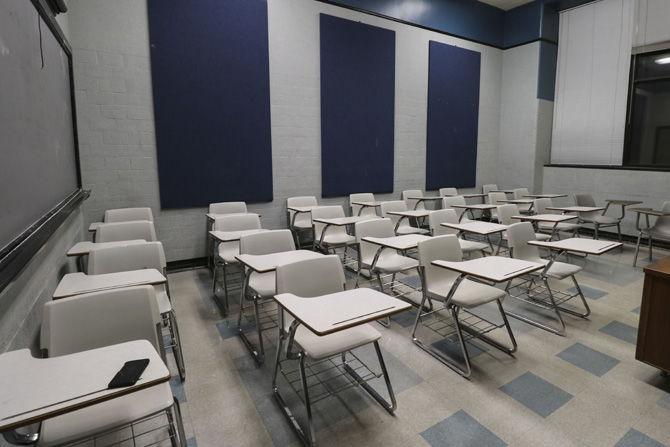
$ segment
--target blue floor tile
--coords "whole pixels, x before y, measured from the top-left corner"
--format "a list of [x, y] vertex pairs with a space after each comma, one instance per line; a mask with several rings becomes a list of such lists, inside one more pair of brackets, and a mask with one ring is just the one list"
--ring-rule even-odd
[[630, 429], [618, 443], [614, 447], [666, 447], [665, 445], [634, 429]]
[[637, 328], [634, 327], [615, 320], [609, 323], [605, 327], [600, 328], [600, 332], [604, 333], [617, 338], [624, 341], [632, 344], [636, 344], [637, 336]]
[[[456, 359], [457, 361], [464, 362], [460, 345], [457, 338], [455, 336], [452, 338], [446, 338], [430, 344], [434, 348], [445, 353], [450, 357]], [[470, 342], [466, 342], [468, 353], [471, 360], [483, 353], [488, 350], [479, 344], [476, 345]]]
[[641, 307], [639, 306], [631, 310], [631, 312], [636, 314], [640, 314]]
[[529, 372], [527, 372], [507, 384], [499, 389], [542, 417], [548, 416], [571, 400], [573, 396], [560, 388]]
[[596, 350], [590, 348], [580, 343], [576, 343], [556, 355], [558, 357], [582, 369], [600, 377], [619, 364], [619, 360]]
[[421, 287], [421, 281], [419, 277], [420, 276], [415, 275], [413, 276], [409, 276], [398, 279], [400, 280], [398, 281], [406, 285], [415, 289], [420, 289]]
[[658, 399], [657, 404], [658, 405], [669, 410], [670, 410], [670, 393], [664, 393], [662, 397]]
[[464, 411], [461, 410], [435, 425], [422, 432], [421, 435], [432, 447], [473, 447], [477, 446], [498, 447], [503, 447], [508, 445], [497, 436]]
[[184, 390], [183, 383], [179, 376], [172, 376], [169, 381], [173, 396], [181, 403], [186, 402], [186, 396]]
[[187, 447], [197, 447], [197, 442], [195, 437], [194, 437], [187, 439]]
[[[233, 319], [228, 319], [220, 322], [216, 324], [218, 330], [222, 339], [226, 339], [231, 338], [237, 336], [237, 321]], [[246, 323], [243, 319], [242, 327], [244, 332], [246, 333], [254, 329], [255, 326], [251, 323]]]
[[[605, 297], [608, 293], [602, 290], [594, 288], [588, 286], [580, 285], [580, 288], [585, 297], [589, 299], [596, 300]], [[574, 287], [567, 289], [572, 294], [576, 293], [577, 289]]]

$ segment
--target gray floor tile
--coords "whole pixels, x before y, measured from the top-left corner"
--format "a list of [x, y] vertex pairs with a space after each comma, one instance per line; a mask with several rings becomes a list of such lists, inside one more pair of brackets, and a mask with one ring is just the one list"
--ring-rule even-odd
[[528, 371], [499, 389], [542, 417], [546, 417], [567, 403], [573, 396], [569, 393]]
[[660, 406], [669, 410], [670, 410], [670, 393], [665, 393], [658, 399], [657, 404]]
[[[593, 300], [597, 300], [604, 297], [609, 294], [605, 291], [587, 286], [580, 284], [580, 288], [585, 297]], [[576, 293], [577, 289], [574, 287], [567, 289], [571, 293]]]
[[639, 306], [631, 310], [631, 312], [636, 314], [640, 314], [641, 307]]
[[415, 276], [409, 276], [399, 279], [399, 283], [400, 282], [411, 287], [416, 289], [420, 289], [421, 287], [421, 281], [418, 275], [413, 275]]
[[600, 328], [600, 332], [602, 332], [631, 344], [636, 344], [637, 336], [637, 328], [615, 320], [609, 323], [605, 327]]
[[580, 343], [576, 343], [558, 354], [558, 357], [574, 365], [599, 377], [603, 375], [620, 363], [618, 359], [612, 357], [601, 352], [590, 348]]
[[498, 447], [506, 446], [507, 444], [463, 410], [460, 410], [451, 416], [422, 432], [421, 435], [432, 447], [473, 447], [477, 446]]
[[624, 436], [614, 447], [666, 447], [665, 445], [636, 430], [631, 429]]
[[181, 403], [186, 402], [186, 395], [185, 395], [183, 383], [178, 375], [170, 377], [170, 386], [173, 394], [176, 399]]

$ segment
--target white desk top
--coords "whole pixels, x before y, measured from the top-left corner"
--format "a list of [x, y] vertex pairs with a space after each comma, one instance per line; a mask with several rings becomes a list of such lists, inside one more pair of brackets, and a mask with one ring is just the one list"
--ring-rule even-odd
[[366, 242], [388, 248], [404, 251], [417, 247], [419, 242], [430, 239], [430, 236], [418, 234], [409, 234], [383, 238], [381, 237], [363, 237], [362, 240]]
[[641, 204], [644, 202], [637, 200], [632, 200], [612, 199], [606, 199], [606, 200], [609, 204], [614, 205], [628, 206]]
[[570, 206], [566, 207], [547, 207], [546, 209], [550, 210], [554, 210], [566, 212], [586, 212], [601, 211], [605, 209], [604, 207], [596, 207], [576, 206]]
[[115, 247], [139, 244], [147, 242], [144, 240], [130, 240], [128, 241], [121, 241], [98, 243], [87, 241], [78, 242], [72, 247], [67, 251], [67, 256], [77, 256], [88, 255], [92, 251], [96, 249], [103, 248]]
[[404, 217], [412, 217], [416, 218], [427, 217], [430, 213], [432, 211], [423, 209], [419, 209], [417, 210], [394, 211], [388, 211], [387, 214], [396, 215]]
[[524, 197], [535, 198], [551, 198], [549, 199], [558, 198], [567, 197], [567, 194], [527, 194], [529, 195], [524, 195]]
[[550, 241], [528, 241], [528, 245], [534, 245], [549, 248], [554, 250], [567, 251], [587, 254], [592, 255], [600, 255], [612, 250], [620, 247], [623, 243], [609, 241], [605, 241], [582, 238], [570, 238], [562, 240], [549, 242]]
[[324, 256], [323, 254], [306, 250], [294, 250], [269, 254], [263, 255], [255, 255], [245, 254], [237, 255], [236, 257], [240, 262], [256, 272], [262, 273], [274, 271], [279, 266], [308, 259], [312, 259]]
[[574, 215], [545, 214], [537, 214], [535, 215], [518, 215], [512, 216], [512, 219], [520, 220], [525, 221], [548, 222], [555, 223], [575, 219], [578, 217]]
[[279, 294], [274, 297], [278, 304], [302, 324], [319, 336], [323, 336], [395, 314], [409, 309], [412, 305], [398, 299], [368, 288], [358, 288], [341, 292], [310, 298], [302, 298], [289, 293]]
[[105, 222], [92, 222], [89, 226], [88, 231], [91, 232], [96, 232], [99, 226]]
[[364, 207], [376, 207], [380, 206], [384, 203], [386, 203], [383, 201], [352, 201], [351, 204], [358, 205]]
[[310, 212], [314, 209], [320, 207], [322, 205], [315, 205], [311, 206], [291, 206], [287, 207], [287, 209], [298, 213], [306, 213]]
[[408, 200], [429, 201], [432, 200], [442, 200], [442, 197], [440, 196], [414, 196], [412, 197], [407, 197]]
[[514, 193], [514, 190], [492, 190], [489, 192], [499, 193], [512, 194]]
[[467, 204], [463, 205], [453, 205], [450, 207], [457, 208], [465, 209], [484, 210], [494, 209], [497, 207], [496, 205], [486, 204]]
[[246, 235], [251, 234], [268, 231], [267, 229], [250, 229], [252, 230], [234, 231], [223, 231], [215, 230], [209, 231], [209, 234], [215, 239], [221, 242], [228, 242], [239, 241], [241, 237]]
[[80, 272], [67, 274], [62, 278], [53, 294], [53, 299], [58, 299], [81, 294], [126, 287], [142, 285], [149, 285], [164, 284], [167, 280], [157, 269], [142, 269], [137, 270], [94, 275], [89, 275]]
[[499, 201], [505, 203], [520, 204], [532, 204], [534, 203], [534, 199], [527, 198], [524, 198], [520, 199], [511, 199], [501, 200]]
[[336, 218], [313, 218], [314, 222], [322, 223], [327, 225], [340, 226], [345, 226], [354, 224], [358, 222], [370, 220], [379, 219], [379, 216], [372, 216], [368, 215], [366, 216], [352, 216]]
[[456, 229], [462, 231], [483, 235], [493, 234], [507, 230], [507, 226], [499, 224], [487, 222], [477, 221], [469, 221], [462, 223], [455, 224], [449, 223], [442, 223], [439, 225], [446, 227]]
[[634, 208], [629, 210], [638, 213], [656, 216], [660, 217], [665, 216], [670, 216], [670, 212], [665, 212], [657, 210], [655, 210], [651, 208]]
[[487, 197], [487, 194], [479, 193], [472, 193], [468, 194], [463, 194], [463, 197], [466, 198], [480, 198]]
[[537, 263], [511, 258], [496, 256], [489, 256], [460, 262], [454, 262], [439, 260], [433, 261], [431, 264], [461, 273], [483, 279], [495, 282], [500, 282], [507, 281], [522, 275], [544, 268], [544, 264]]
[[[147, 340], [139, 340], [72, 354], [44, 359], [34, 358], [28, 349], [8, 352], [0, 356], [0, 431], [6, 431], [70, 412], [124, 395], [168, 381], [170, 377], [169, 371], [152, 345]], [[149, 357], [150, 362], [139, 381], [133, 386], [108, 390], [107, 385], [125, 362]]]
[[234, 215], [247, 214], [258, 214], [259, 218], [262, 215], [257, 213], [252, 213], [246, 212], [248, 213], [206, 213], [206, 217], [210, 220], [216, 220], [216, 219], [221, 217]]

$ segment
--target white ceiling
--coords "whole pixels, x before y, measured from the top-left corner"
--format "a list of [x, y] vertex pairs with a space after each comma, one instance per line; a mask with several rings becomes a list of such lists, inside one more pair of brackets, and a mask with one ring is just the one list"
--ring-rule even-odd
[[524, 4], [532, 2], [534, 0], [478, 0], [480, 1], [504, 10], [508, 10]]

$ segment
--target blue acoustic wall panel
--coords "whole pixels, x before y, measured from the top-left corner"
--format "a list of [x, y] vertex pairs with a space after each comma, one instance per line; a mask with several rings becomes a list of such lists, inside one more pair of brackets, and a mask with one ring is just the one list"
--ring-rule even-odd
[[273, 195], [270, 114], [267, 5], [265, 0], [151, 0], [148, 2], [154, 106], [161, 204], [163, 208], [195, 207], [218, 201], [242, 200], [252, 202], [271, 201]]
[[476, 185], [476, 172], [480, 71], [481, 53], [437, 42], [429, 41], [429, 68], [426, 161], [426, 190], [432, 190], [442, 187], [472, 187]]
[[320, 15], [321, 130], [322, 178], [322, 197], [333, 197], [362, 192], [393, 192], [394, 136], [395, 41], [395, 33], [392, 31], [327, 15]]

